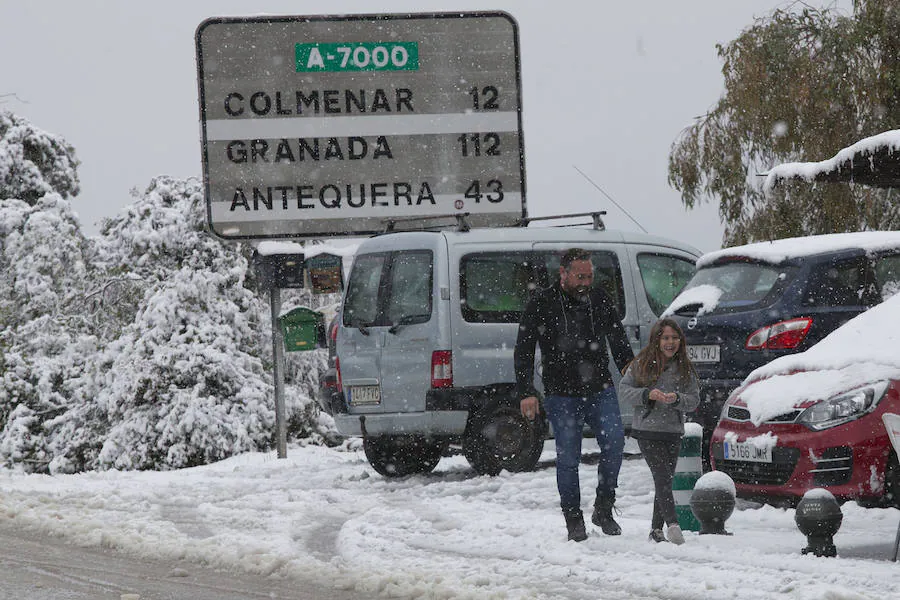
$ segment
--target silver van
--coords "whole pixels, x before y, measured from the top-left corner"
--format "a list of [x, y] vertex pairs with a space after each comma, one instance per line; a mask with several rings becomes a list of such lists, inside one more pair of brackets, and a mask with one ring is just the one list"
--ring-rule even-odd
[[[532, 290], [553, 284], [558, 278], [559, 257], [567, 249], [578, 246], [591, 252], [595, 271], [594, 285], [602, 285], [615, 302], [635, 353], [647, 342], [650, 326], [689, 280], [700, 252], [691, 246], [655, 236], [606, 230], [596, 214], [591, 227], [516, 227], [388, 233], [368, 239], [359, 245], [344, 295], [337, 334], [337, 370], [345, 401], [334, 416], [340, 434], [363, 437], [366, 457], [377, 472], [389, 477], [430, 472], [451, 444], [458, 445], [474, 469], [481, 474], [534, 469], [549, 431], [545, 417], [529, 422], [521, 417], [515, 391], [513, 354], [521, 312]], [[631, 406], [621, 406], [624, 424], [631, 425]]]

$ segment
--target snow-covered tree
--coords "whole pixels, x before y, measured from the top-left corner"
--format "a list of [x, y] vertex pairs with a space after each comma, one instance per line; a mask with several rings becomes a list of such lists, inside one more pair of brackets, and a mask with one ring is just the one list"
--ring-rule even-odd
[[79, 182], [76, 169], [79, 163], [76, 157], [74, 148], [58, 136], [50, 134], [34, 126], [27, 120], [7, 111], [0, 111], [0, 199], [18, 199], [32, 205], [48, 194], [54, 192], [65, 198], [79, 194]]
[[760, 174], [783, 162], [824, 160], [860, 139], [897, 127], [900, 116], [900, 5], [894, 0], [854, 0], [851, 16], [833, 6], [819, 10], [804, 2], [792, 2], [758, 19], [731, 42], [716, 47], [723, 64], [724, 92], [714, 106], [683, 131], [673, 144], [669, 159], [669, 182], [681, 192], [682, 203], [689, 209], [705, 201], [718, 201], [720, 219], [726, 226], [724, 246], [796, 236], [876, 229], [896, 229], [900, 222], [894, 191], [847, 184], [824, 186], [782, 185], [772, 194], [764, 194]]
[[79, 455], [90, 455], [91, 438], [100, 435], [105, 430], [101, 419], [82, 420], [59, 438], [55, 427], [70, 423], [69, 408], [90, 409], [82, 404], [92, 397], [92, 386], [84, 384], [99, 343], [77, 309], [93, 272], [90, 263], [90, 245], [84, 237], [68, 201], [51, 192], [33, 204], [13, 199], [0, 200], [0, 284], [5, 292], [0, 297], [0, 440], [0, 460], [8, 465], [18, 464], [27, 470], [45, 470], [58, 451], [60, 443]]
[[274, 426], [274, 412], [270, 400], [270, 390], [259, 353], [252, 294], [242, 286], [243, 265], [229, 266], [222, 264], [223, 253], [207, 257], [224, 268], [198, 271], [185, 266], [151, 287], [133, 325], [108, 348], [110, 367], [98, 399], [110, 418], [111, 427], [99, 458], [99, 467], [132, 468], [174, 468], [203, 464], [245, 451], [269, 447]]
[[[85, 238], [67, 197], [78, 193], [75, 153], [62, 139], [42, 132], [24, 120], [7, 113], [0, 114], [0, 321], [0, 464], [29, 471], [68, 472], [99, 468], [158, 469], [203, 464], [241, 452], [272, 447], [275, 436], [271, 322], [266, 295], [256, 292], [248, 259], [253, 249], [243, 245], [222, 243], [207, 233], [202, 185], [196, 179], [157, 178], [119, 216], [105, 221], [98, 238]], [[285, 397], [290, 440], [320, 442], [333, 432], [333, 423], [321, 415], [312, 400], [324, 352], [290, 357]]]
[[55, 193], [51, 193], [32, 204], [16, 199], [0, 200], [0, 277], [5, 293], [0, 296], [0, 326], [13, 327], [47, 314], [68, 317], [67, 306], [82, 290], [90, 269], [90, 245], [81, 232], [79, 223], [68, 202]]
[[[274, 441], [274, 396], [271, 380], [271, 327], [266, 300], [244, 285], [248, 269], [247, 252], [238, 244], [224, 244], [207, 234], [201, 182], [194, 179], [183, 181], [161, 176], [118, 218], [105, 222], [101, 229], [100, 256], [110, 271], [142, 281], [143, 295], [133, 322], [106, 351], [106, 376], [98, 398], [110, 418], [110, 430], [97, 464], [103, 468], [173, 468], [208, 463], [240, 452], [268, 448]], [[318, 435], [317, 411], [308, 394], [290, 394], [285, 407], [295, 435]]]

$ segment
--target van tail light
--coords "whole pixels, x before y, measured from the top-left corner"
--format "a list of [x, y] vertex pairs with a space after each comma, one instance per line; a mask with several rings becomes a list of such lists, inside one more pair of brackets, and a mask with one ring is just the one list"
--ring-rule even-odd
[[448, 388], [453, 386], [453, 380], [451, 360], [451, 351], [435, 351], [432, 353], [431, 368], [431, 384], [432, 388]]
[[336, 391], [341, 393], [343, 389], [339, 358], [335, 357], [336, 386]]
[[779, 322], [759, 329], [749, 336], [744, 346], [749, 350], [780, 349], [794, 349], [804, 340], [813, 322], [812, 318], [803, 317]]

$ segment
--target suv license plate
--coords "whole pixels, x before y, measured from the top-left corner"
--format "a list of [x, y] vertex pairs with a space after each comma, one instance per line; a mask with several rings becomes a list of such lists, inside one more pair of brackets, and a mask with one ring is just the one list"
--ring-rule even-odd
[[361, 405], [380, 404], [380, 390], [379, 386], [351, 386], [349, 389], [349, 403], [356, 406]]
[[726, 441], [723, 445], [724, 459], [729, 460], [768, 463], [772, 463], [771, 452], [771, 447], [761, 448], [751, 444], [736, 442], [730, 442]]
[[688, 345], [687, 350], [689, 358], [692, 362], [702, 363], [719, 362], [720, 358], [720, 345]]

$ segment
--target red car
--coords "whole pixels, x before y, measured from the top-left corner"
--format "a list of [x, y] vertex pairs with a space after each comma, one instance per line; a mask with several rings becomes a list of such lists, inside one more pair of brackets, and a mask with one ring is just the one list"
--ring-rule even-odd
[[805, 352], [780, 358], [754, 371], [729, 397], [709, 444], [712, 467], [728, 474], [734, 480], [739, 497], [775, 503], [795, 504], [810, 488], [825, 488], [841, 500], [854, 499], [866, 504], [900, 504], [900, 465], [880, 416], [886, 412], [900, 413], [900, 357], [897, 348], [900, 341], [900, 294], [852, 319]]

